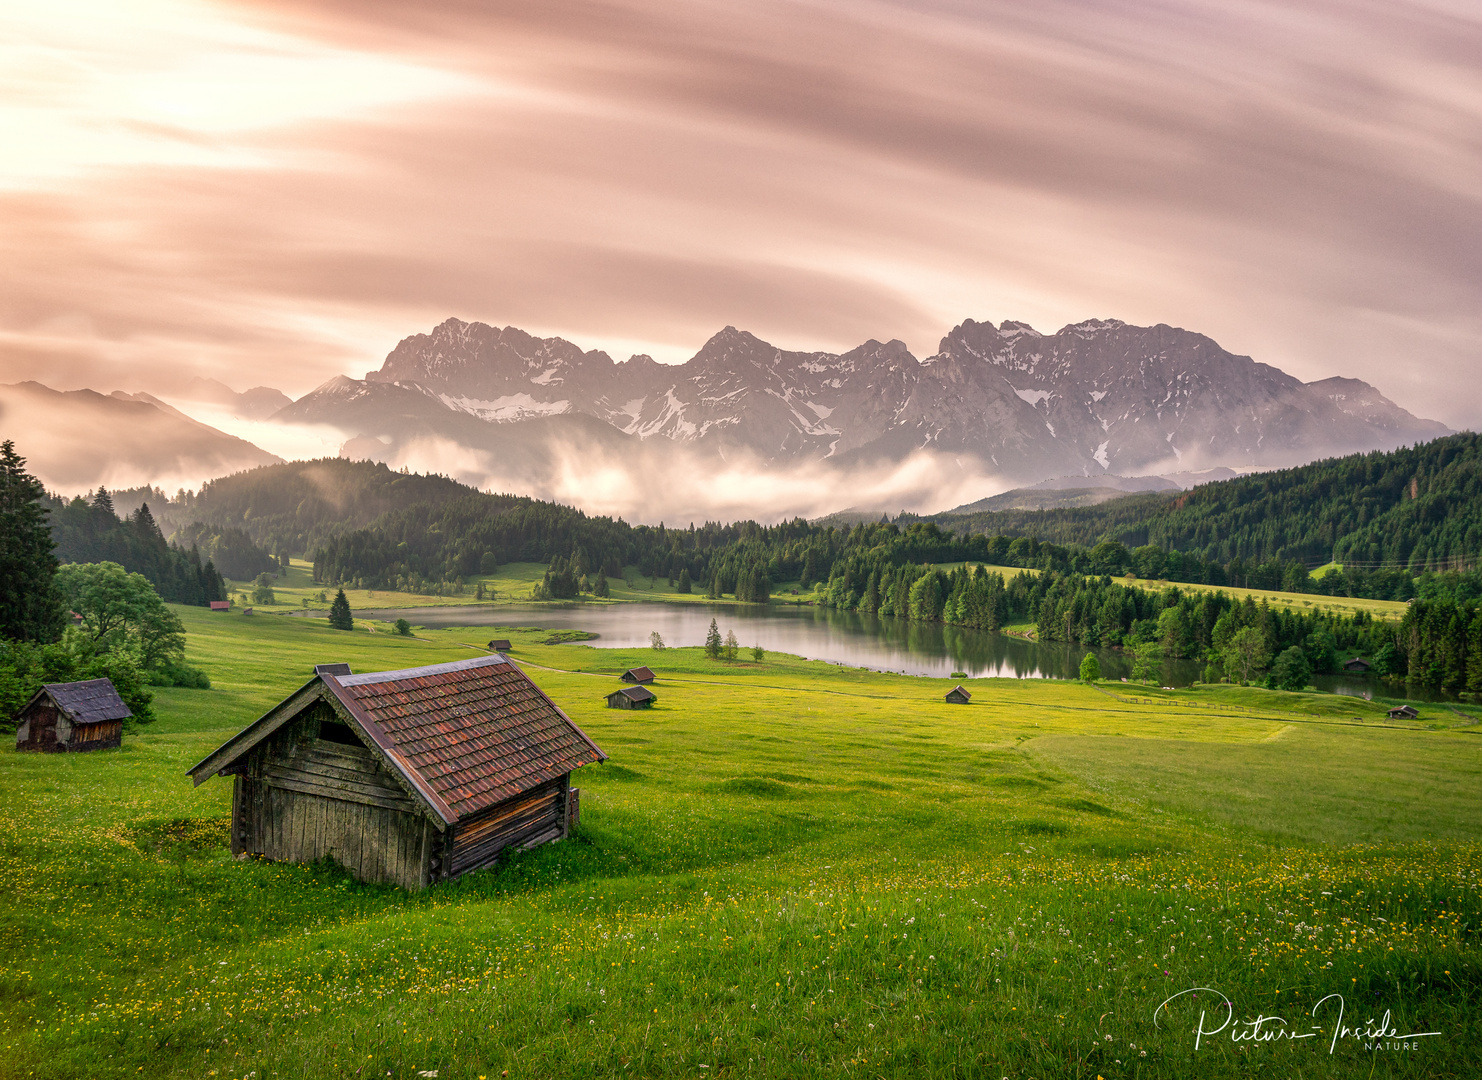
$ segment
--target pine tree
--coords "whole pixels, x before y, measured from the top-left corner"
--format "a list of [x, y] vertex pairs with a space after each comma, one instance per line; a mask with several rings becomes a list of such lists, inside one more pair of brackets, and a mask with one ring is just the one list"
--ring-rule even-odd
[[348, 601], [342, 588], [338, 590], [329, 612], [329, 624], [331, 628], [348, 631], [353, 629], [353, 615]]
[[63, 611], [53, 580], [57, 565], [51, 533], [41, 501], [45, 494], [41, 483], [25, 470], [26, 461], [16, 453], [12, 440], [0, 444], [0, 637], [49, 642], [59, 638], [63, 625]]
[[736, 659], [739, 647], [739, 642], [733, 630], [727, 632], [724, 642], [724, 653], [726, 661], [733, 661]]
[[718, 659], [722, 649], [722, 639], [715, 619], [712, 619], [706, 638], [704, 646], [704, 654], [711, 659]]
[[682, 594], [689, 594], [692, 590], [692, 580], [688, 569], [686, 568], [680, 570], [677, 588], [677, 591]]
[[593, 596], [600, 598], [605, 598], [609, 597], [610, 591], [608, 579], [604, 570], [599, 569], [596, 581], [593, 587]]

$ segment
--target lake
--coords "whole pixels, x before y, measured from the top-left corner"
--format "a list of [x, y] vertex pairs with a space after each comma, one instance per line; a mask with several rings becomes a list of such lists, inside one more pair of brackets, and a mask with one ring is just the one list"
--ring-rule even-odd
[[[651, 633], [657, 631], [668, 646], [702, 646], [712, 618], [723, 636], [733, 630], [745, 650], [759, 643], [764, 649], [855, 667], [914, 675], [949, 677], [956, 671], [972, 677], [1075, 678], [1087, 650], [1097, 654], [1105, 678], [1117, 679], [1130, 673], [1130, 662], [1118, 651], [1054, 643], [1042, 644], [1010, 635], [808, 606], [773, 604], [767, 607], [639, 602], [619, 604], [517, 605], [494, 607], [456, 606], [358, 612], [364, 616], [386, 621], [401, 617], [427, 627], [525, 625], [549, 629], [579, 629], [598, 634], [593, 646], [613, 648], [648, 647]], [[1168, 685], [1186, 685], [1198, 677], [1202, 667], [1190, 661], [1171, 661], [1167, 666]]]
[[[563, 604], [437, 607], [363, 610], [356, 614], [384, 621], [404, 617], [418, 626], [535, 626], [545, 629], [581, 629], [598, 635], [592, 646], [611, 648], [648, 647], [651, 633], [657, 631], [668, 646], [702, 646], [712, 617], [723, 634], [733, 630], [745, 650], [758, 643], [765, 649], [859, 668], [945, 678], [959, 671], [972, 678], [993, 677], [1075, 679], [1087, 651], [1097, 655], [1104, 678], [1115, 680], [1131, 675], [1131, 661], [1121, 651], [1058, 643], [1041, 643], [1005, 634], [800, 605], [774, 604], [765, 607], [637, 602], [616, 604]], [[1456, 701], [1455, 695], [1415, 685], [1395, 686], [1364, 677], [1330, 675], [1313, 677], [1317, 689], [1333, 693], [1417, 701]], [[1202, 676], [1203, 663], [1185, 660], [1166, 660], [1161, 683], [1168, 686], [1188, 686]]]

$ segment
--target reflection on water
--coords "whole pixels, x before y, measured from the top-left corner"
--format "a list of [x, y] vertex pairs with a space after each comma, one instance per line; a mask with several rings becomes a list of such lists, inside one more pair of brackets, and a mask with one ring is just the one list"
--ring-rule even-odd
[[[702, 646], [712, 617], [723, 634], [733, 630], [745, 649], [759, 643], [764, 649], [869, 669], [945, 677], [956, 671], [975, 677], [1075, 678], [1087, 650], [1097, 654], [1104, 678], [1117, 679], [1130, 674], [1130, 662], [1121, 652], [1059, 643], [1042, 644], [1004, 634], [806, 606], [773, 605], [767, 608], [697, 604], [636, 603], [607, 605], [539, 605], [492, 607], [433, 607], [404, 611], [364, 611], [359, 614], [378, 619], [406, 617], [417, 624], [431, 627], [509, 625], [532, 625], [547, 629], [582, 629], [598, 634], [593, 646], [615, 648], [646, 647], [654, 630], [671, 646]], [[1165, 667], [1165, 685], [1187, 685], [1198, 677], [1199, 665], [1189, 661], [1170, 661]]]
[[[941, 677], [964, 671], [969, 677], [1077, 678], [1081, 660], [1089, 650], [1098, 657], [1104, 679], [1130, 677], [1131, 661], [1120, 651], [1060, 643], [1040, 643], [1004, 634], [806, 606], [774, 604], [768, 607], [642, 603], [432, 607], [358, 612], [362, 616], [389, 621], [401, 617], [427, 627], [527, 625], [550, 629], [582, 629], [599, 635], [592, 645], [611, 648], [648, 647], [652, 631], [658, 631], [669, 646], [702, 646], [712, 617], [723, 634], [732, 629], [745, 649], [759, 643], [764, 649], [868, 669]], [[1326, 692], [1387, 699], [1438, 702], [1459, 700], [1456, 695], [1414, 684], [1385, 684], [1366, 676], [1314, 676], [1313, 685]], [[1202, 664], [1189, 660], [1165, 660], [1161, 685], [1184, 687], [1201, 677]]]

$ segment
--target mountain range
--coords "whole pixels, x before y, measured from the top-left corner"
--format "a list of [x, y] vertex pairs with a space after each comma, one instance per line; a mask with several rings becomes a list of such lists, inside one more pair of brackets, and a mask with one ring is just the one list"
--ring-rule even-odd
[[267, 386], [239, 393], [218, 380], [197, 379], [166, 402], [145, 393], [58, 392], [33, 383], [0, 388], [0, 416], [44, 480], [57, 489], [185, 485], [278, 459], [273, 453], [190, 418], [187, 411], [236, 417], [236, 429], [273, 447], [338, 444], [342, 455], [452, 475], [480, 487], [528, 494], [640, 519], [818, 515], [852, 504], [866, 514], [972, 504], [1007, 488], [1047, 485], [1000, 499], [1020, 506], [1099, 502], [1118, 489], [1147, 487], [1129, 477], [1188, 487], [1205, 470], [1278, 468], [1356, 451], [1385, 450], [1446, 435], [1445, 425], [1413, 416], [1367, 383], [1339, 377], [1307, 384], [1269, 365], [1230, 353], [1206, 336], [1164, 325], [1137, 328], [1116, 320], [1088, 320], [1046, 335], [1021, 322], [963, 322], [942, 338], [936, 353], [919, 359], [901, 342], [871, 340], [845, 353], [787, 351], [731, 326], [715, 334], [687, 363], [665, 366], [642, 354], [621, 362], [558, 338], [450, 318], [426, 333], [406, 337], [364, 379], [336, 376], [296, 401]]
[[1137, 328], [1116, 320], [1088, 320], [1046, 335], [1021, 322], [963, 322], [942, 339], [937, 353], [920, 360], [900, 341], [869, 341], [845, 353], [785, 351], [746, 332], [727, 326], [682, 365], [662, 365], [641, 354], [621, 363], [558, 338], [538, 338], [518, 329], [450, 319], [426, 333], [404, 338], [363, 381], [339, 376], [273, 415], [279, 422], [328, 423], [389, 446], [417, 436], [469, 432], [465, 420], [479, 421], [477, 444], [487, 444], [495, 427], [517, 425], [525, 442], [556, 417], [600, 421], [599, 439], [610, 448], [657, 441], [774, 467], [809, 461], [859, 465], [898, 462], [919, 450], [974, 459], [1003, 480], [1032, 483], [1052, 476], [1161, 473], [1221, 467], [1269, 469], [1360, 450], [1385, 449], [1446, 435], [1445, 425], [1417, 418], [1359, 379], [1333, 378], [1307, 384], [1271, 366], [1228, 352], [1204, 335], [1164, 325]]
[[115, 392], [107, 395], [91, 390], [58, 391], [35, 382], [0, 385], [0, 428], [28, 461], [28, 468], [53, 490], [70, 496], [101, 485], [113, 489], [153, 484], [171, 491], [180, 485], [194, 489], [207, 479], [284, 460], [251, 443], [199, 422], [150, 394]]

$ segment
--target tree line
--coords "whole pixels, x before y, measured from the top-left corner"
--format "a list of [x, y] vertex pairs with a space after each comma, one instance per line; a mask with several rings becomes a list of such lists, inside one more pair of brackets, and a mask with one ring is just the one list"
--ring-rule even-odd
[[153, 719], [151, 685], [208, 686], [204, 674], [184, 664], [184, 626], [149, 578], [105, 556], [114, 555], [147, 565], [165, 581], [186, 593], [208, 587], [207, 567], [166, 546], [145, 505], [123, 522], [115, 516], [106, 494], [65, 506], [68, 542], [102, 558], [61, 563], [50, 517], [51, 501], [9, 439], [0, 445], [0, 724], [6, 725], [43, 684], [109, 677], [133, 714], [132, 725]]
[[1029, 511], [1003, 511], [931, 517], [953, 531], [1023, 536], [1089, 548], [1107, 539], [1131, 548], [1151, 547], [1192, 556], [1212, 565], [1321, 564], [1332, 560], [1358, 567], [1396, 567], [1414, 573], [1476, 566], [1482, 531], [1482, 435], [1464, 433], [1393, 451], [1364, 453], [1203, 485], [1182, 493], [1133, 495], [1090, 507]]
[[46, 494], [37, 500], [38, 510], [49, 517], [51, 536], [58, 561], [70, 563], [112, 562], [148, 579], [166, 602], [202, 606], [213, 600], [226, 600], [227, 585], [211, 558], [202, 559], [200, 547], [194, 542], [189, 548], [167, 543], [146, 502], [122, 519], [118, 515], [108, 490], [100, 488], [89, 500], [79, 497], [68, 500]]

